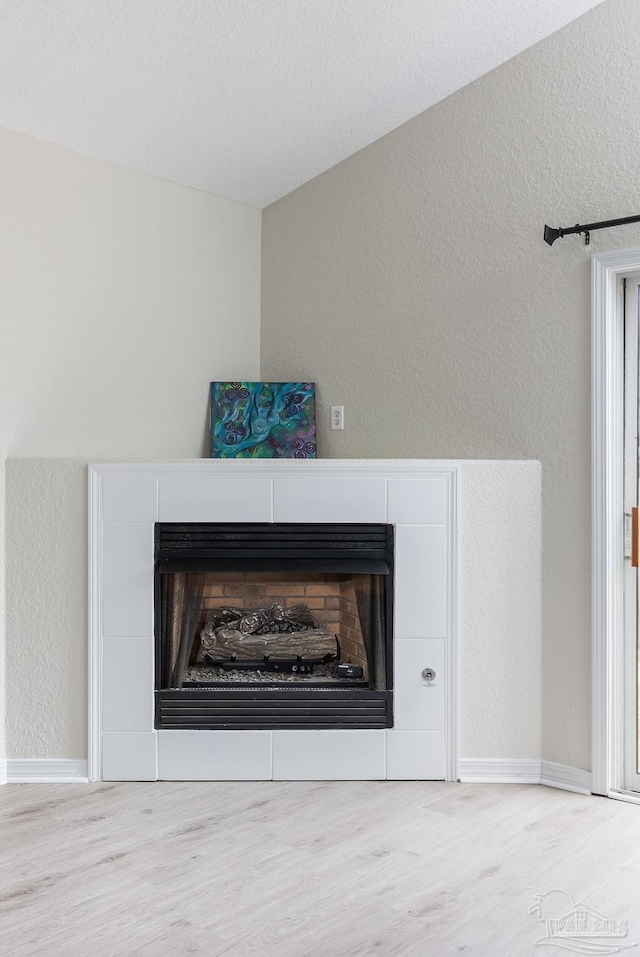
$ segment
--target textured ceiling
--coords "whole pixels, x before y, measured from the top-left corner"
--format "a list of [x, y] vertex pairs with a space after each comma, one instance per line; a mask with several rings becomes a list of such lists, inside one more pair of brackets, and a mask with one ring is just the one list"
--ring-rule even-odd
[[100, 0], [3, 0], [0, 4], [0, 125], [132, 168], [259, 207], [267, 205], [597, 5], [602, 0]]

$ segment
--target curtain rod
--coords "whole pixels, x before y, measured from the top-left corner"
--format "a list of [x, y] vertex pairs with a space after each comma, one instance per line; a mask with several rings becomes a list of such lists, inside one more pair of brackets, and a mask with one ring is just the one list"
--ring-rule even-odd
[[598, 229], [613, 227], [640, 222], [640, 214], [627, 217], [598, 222], [582, 225], [577, 224], [572, 227], [554, 229], [545, 224], [544, 229], [544, 241], [548, 244], [552, 246], [556, 239], [572, 234], [581, 233], [585, 233], [585, 245], [590, 244], [590, 231]]

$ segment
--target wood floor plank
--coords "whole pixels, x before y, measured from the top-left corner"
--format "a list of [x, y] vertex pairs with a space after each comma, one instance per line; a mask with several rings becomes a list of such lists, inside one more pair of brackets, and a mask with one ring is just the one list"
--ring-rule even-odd
[[0, 789], [0, 940], [2, 957], [178, 957], [191, 954], [207, 957], [411, 957], [465, 953], [482, 957], [510, 957], [541, 952], [534, 944], [545, 928], [528, 911], [534, 896], [557, 888], [614, 918], [628, 920], [628, 942], [640, 942], [640, 807], [541, 787], [362, 781], [356, 782], [175, 782], [87, 785], [13, 785]]

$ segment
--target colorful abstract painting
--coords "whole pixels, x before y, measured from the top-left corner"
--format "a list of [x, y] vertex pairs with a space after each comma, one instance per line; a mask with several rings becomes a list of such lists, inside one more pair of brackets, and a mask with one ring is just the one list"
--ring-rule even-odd
[[211, 457], [246, 458], [316, 458], [315, 399], [315, 383], [227, 382], [212, 382], [211, 387]]

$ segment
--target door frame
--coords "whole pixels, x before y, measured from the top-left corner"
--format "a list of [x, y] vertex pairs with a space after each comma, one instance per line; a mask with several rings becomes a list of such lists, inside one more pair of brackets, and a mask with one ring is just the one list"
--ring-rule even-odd
[[622, 669], [624, 642], [624, 527], [623, 504], [624, 454], [624, 335], [623, 312], [619, 305], [620, 279], [626, 274], [640, 270], [640, 247], [592, 256], [592, 789], [593, 793], [615, 797], [623, 797], [624, 756], [622, 719], [624, 704]]
[[622, 705], [621, 727], [622, 731], [622, 779], [619, 785], [640, 797], [640, 775], [638, 771], [638, 569], [632, 566], [632, 510], [638, 507], [638, 434], [638, 408], [640, 366], [638, 361], [640, 273], [628, 273], [620, 283], [624, 300], [623, 316], [624, 328], [624, 478], [623, 501], [625, 524], [623, 587], [624, 638], [621, 659]]

